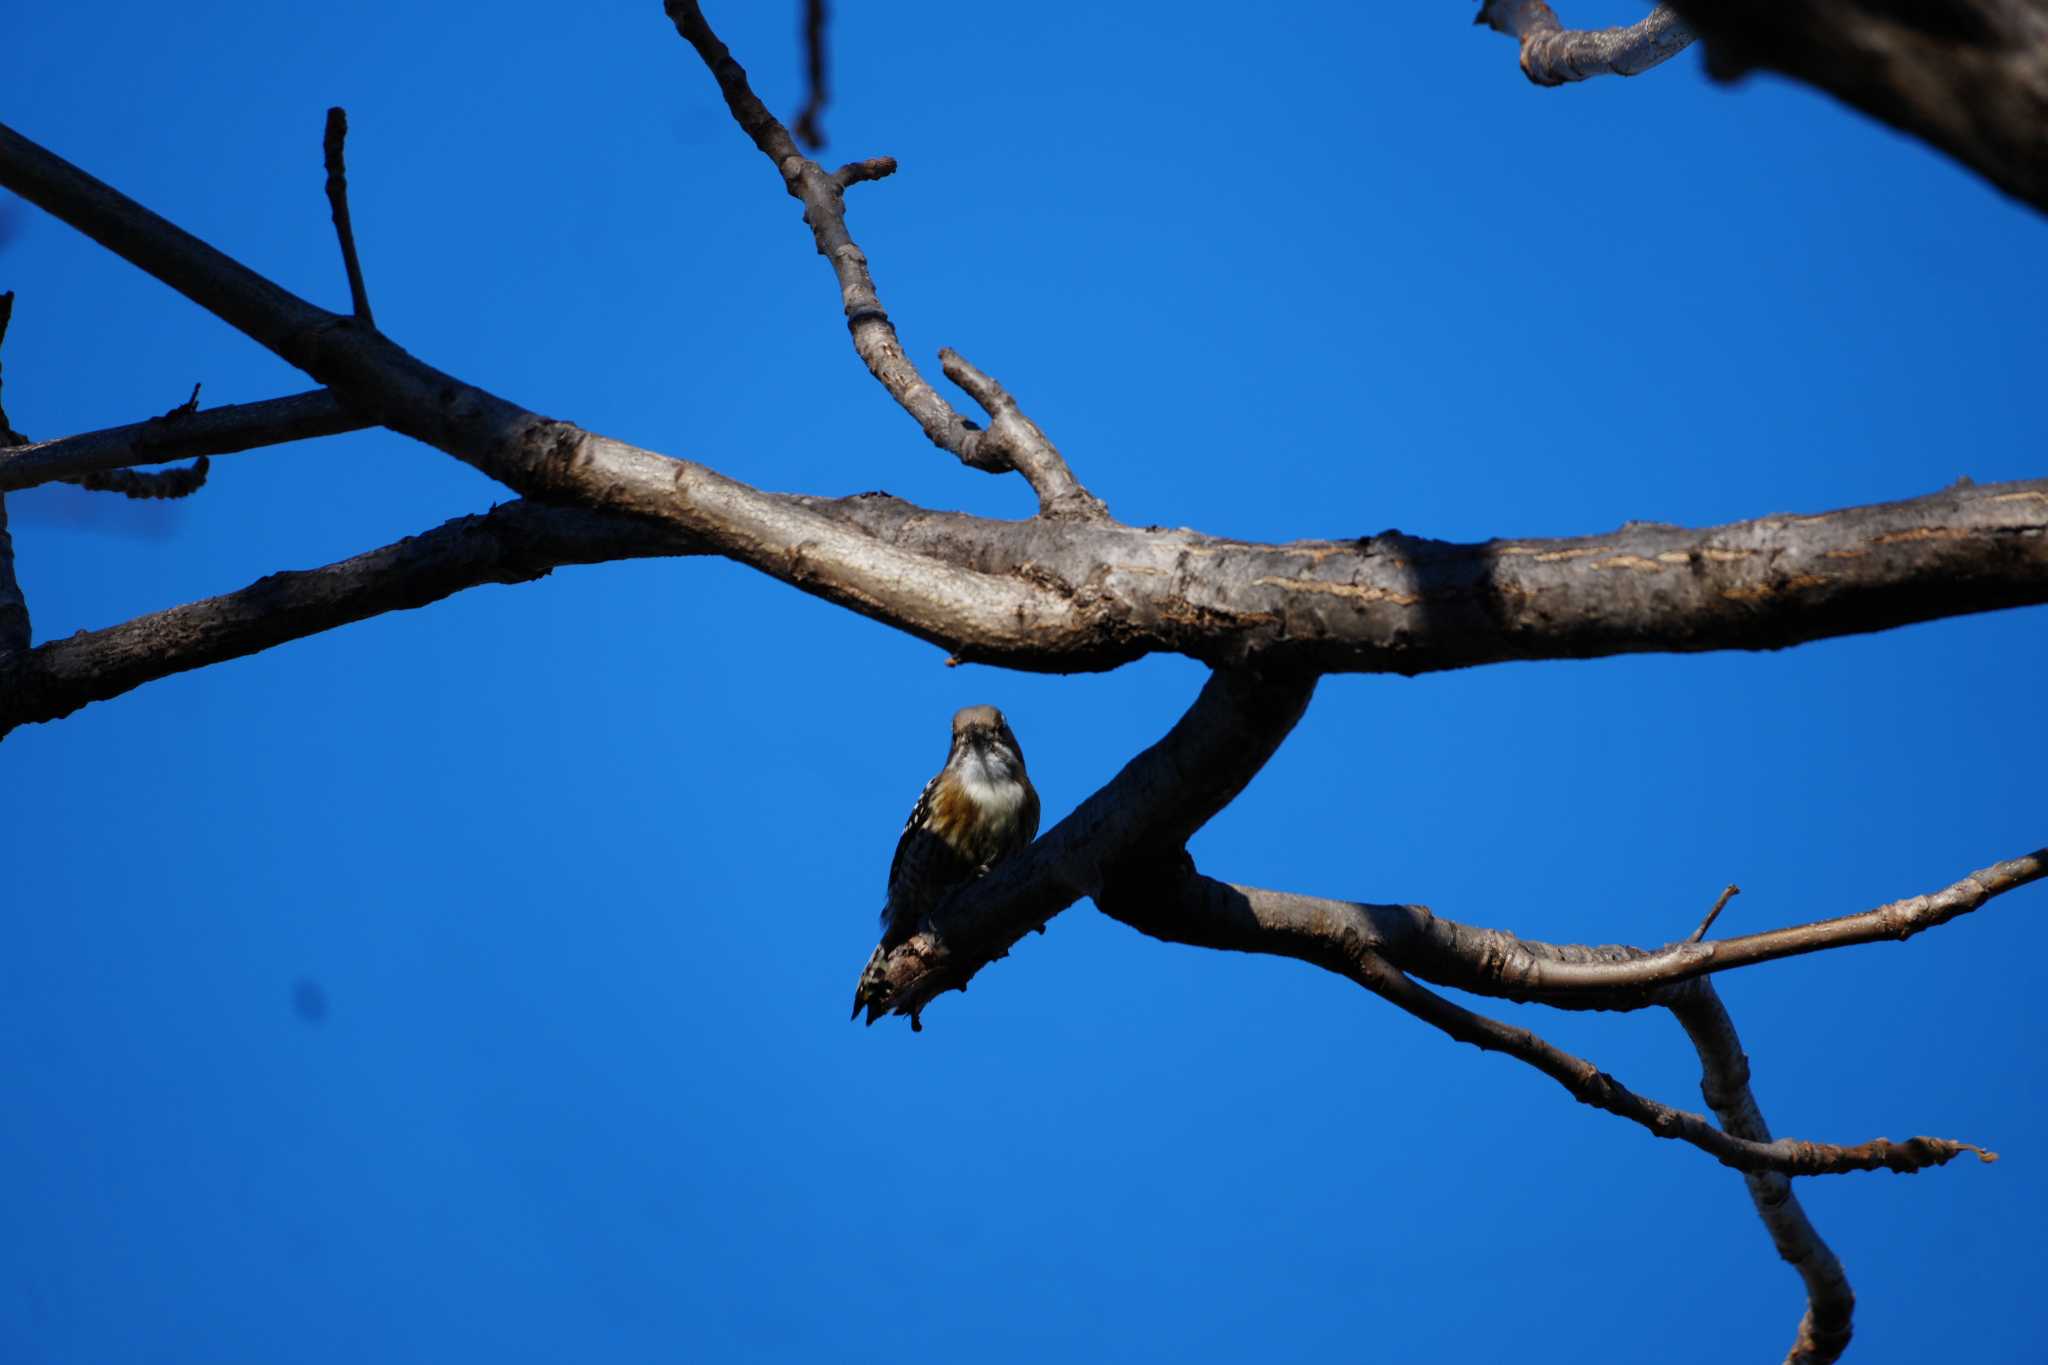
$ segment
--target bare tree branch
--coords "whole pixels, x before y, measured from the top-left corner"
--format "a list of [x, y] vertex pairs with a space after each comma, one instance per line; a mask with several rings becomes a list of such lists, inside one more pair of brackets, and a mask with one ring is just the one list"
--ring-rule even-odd
[[[1515, 1057], [1554, 1079], [1576, 1099], [1639, 1124], [1656, 1135], [1688, 1142], [1735, 1169], [1808, 1176], [1880, 1169], [1909, 1173], [1948, 1162], [1967, 1150], [1988, 1161], [1994, 1156], [1971, 1144], [1924, 1136], [1897, 1143], [1881, 1138], [1849, 1147], [1790, 1140], [1753, 1140], [1716, 1130], [1705, 1118], [1637, 1095], [1586, 1061], [1565, 1052], [1531, 1032], [1469, 1011], [1416, 984], [1375, 942], [1372, 930], [1341, 910], [1326, 919], [1327, 910], [1343, 905], [1296, 897], [1277, 904], [1273, 896], [1230, 887], [1199, 875], [1184, 853], [1175, 856], [1124, 863], [1094, 898], [1101, 911], [1155, 938], [1171, 942], [1292, 957], [1340, 974], [1459, 1040]], [[1485, 961], [1460, 957], [1453, 974], [1482, 978], [1491, 970]], [[1437, 957], [1422, 955], [1429, 968], [1442, 969]]]
[[1774, 69], [1809, 83], [1937, 147], [2033, 207], [2048, 212], [2048, 4], [2035, 0], [1672, 0], [1705, 41], [1708, 73], [1731, 80], [1754, 68]]
[[1512, 1056], [1553, 1078], [1578, 1101], [1637, 1123], [1657, 1136], [1687, 1142], [1738, 1171], [1810, 1176], [1882, 1169], [1908, 1174], [1944, 1164], [1967, 1151], [1988, 1162], [1996, 1158], [1975, 1145], [1940, 1138], [1916, 1137], [1899, 1144], [1880, 1138], [1850, 1147], [1793, 1140], [1752, 1140], [1718, 1130], [1702, 1116], [1640, 1096], [1587, 1061], [1561, 1050], [1527, 1029], [1507, 1025], [1459, 1006], [1417, 984], [1376, 954], [1360, 950], [1343, 968], [1344, 975], [1455, 1039]]
[[1569, 1008], [1627, 1010], [1676, 1001], [1673, 989], [1696, 977], [1810, 952], [1910, 936], [1975, 910], [1996, 896], [2048, 876], [2048, 848], [1977, 871], [1933, 895], [1911, 897], [1834, 919], [1726, 940], [1675, 943], [1653, 951], [1622, 945], [1558, 945], [1445, 919], [1422, 906], [1360, 903], [1226, 884], [1172, 864], [1147, 867], [1138, 883], [1104, 911], [1144, 932], [1176, 942], [1294, 957], [1328, 966], [1359, 950], [1374, 952], [1397, 968], [1435, 984], [1489, 996]]
[[210, 470], [209, 458], [202, 455], [189, 466], [159, 471], [144, 471], [127, 468], [81, 475], [67, 481], [90, 491], [119, 493], [131, 499], [175, 499], [188, 496], [205, 486]]
[[1809, 516], [1770, 517], [1703, 532], [1639, 523], [1602, 537], [1460, 546], [1399, 535], [1267, 547], [1194, 534], [1042, 518], [1020, 524], [934, 514], [891, 499], [863, 499], [852, 514], [757, 491], [689, 461], [669, 459], [538, 415], [425, 365], [377, 333], [300, 300], [10, 131], [0, 129], [0, 181], [100, 241], [325, 383], [361, 414], [444, 450], [528, 495], [664, 520], [719, 553], [950, 649], [956, 658], [1052, 672], [1111, 667], [1157, 649], [1185, 653], [1217, 666], [1250, 660], [1285, 670], [1423, 672], [1513, 658], [1590, 657], [1636, 651], [1763, 648], [2048, 599], [2048, 481], [1954, 488], [1916, 500]]
[[230, 453], [363, 429], [374, 424], [348, 410], [330, 390], [316, 390], [287, 397], [189, 412], [176, 411], [136, 423], [0, 451], [0, 491], [15, 490], [143, 464]]
[[1314, 678], [1219, 670], [1213, 673], [1190, 709], [1162, 739], [1132, 759], [1119, 773], [1025, 851], [945, 900], [909, 939], [869, 965], [857, 992], [871, 1023], [885, 1013], [908, 1014], [917, 1028], [919, 1013], [936, 994], [962, 988], [981, 967], [1003, 956], [1016, 941], [1080, 898], [1098, 893], [1118, 863], [1180, 848], [1191, 835], [1238, 795], [1293, 729], [1314, 690]]
[[[12, 540], [9, 534], [3, 485], [0, 485], [0, 666], [27, 649], [32, 638], [32, 626], [27, 604], [16, 575]], [[26, 439], [13, 430], [6, 416], [4, 403], [0, 403], [0, 450], [24, 444]], [[0, 292], [0, 344], [4, 344], [12, 313], [14, 292]]]
[[803, 38], [806, 61], [807, 100], [794, 121], [794, 134], [803, 144], [815, 151], [823, 148], [826, 140], [821, 121], [822, 114], [828, 100], [827, 61], [826, 49], [827, 9], [825, 0], [803, 0]]
[[111, 628], [50, 641], [26, 653], [0, 656], [0, 736], [22, 723], [53, 720], [147, 681], [242, 656], [389, 611], [417, 608], [479, 583], [519, 583], [544, 576], [557, 565], [656, 555], [696, 554], [691, 540], [660, 524], [519, 500], [322, 568], [272, 574], [239, 591], [148, 615]]
[[1474, 22], [1516, 38], [1520, 45], [1520, 66], [1533, 84], [1552, 86], [1602, 75], [1634, 76], [1682, 52], [1695, 38], [1690, 28], [1662, 3], [1644, 19], [1628, 26], [1591, 30], [1566, 29], [1545, 0], [1485, 0]]
[[[1745, 1182], [1754, 1206], [1780, 1255], [1800, 1274], [1809, 1300], [1785, 1365], [1831, 1365], [1845, 1351], [1851, 1337], [1854, 1296], [1840, 1262], [1806, 1216], [1786, 1175], [1775, 1171], [1745, 1171]], [[1691, 1040], [1703, 1066], [1702, 1094], [1726, 1132], [1749, 1142], [1771, 1143], [1771, 1133], [1751, 1092], [1749, 1065], [1732, 1022], [1709, 979], [1700, 979], [1673, 993], [1667, 1003]]]
[[803, 156], [790, 134], [752, 91], [745, 72], [705, 20], [695, 0], [666, 0], [665, 8], [680, 34], [695, 48], [715, 78], [737, 123], [782, 174], [787, 191], [802, 203], [818, 249], [835, 270], [856, 351], [875, 376], [935, 443], [969, 466], [988, 472], [1020, 471], [1038, 495], [1043, 516], [1087, 521], [1107, 521], [1107, 509], [1075, 479], [1065, 462], [1034, 424], [1019, 420], [1011, 404], [1008, 416], [991, 409], [997, 423], [985, 431], [958, 413], [924, 378], [904, 351], [894, 327], [882, 307], [863, 252], [852, 239], [845, 224], [844, 187], [877, 175], [855, 173], [858, 166], [895, 167], [889, 158], [850, 165], [835, 176]]
[[1707, 914], [1685, 942], [1698, 943], [1704, 938], [1730, 900], [1741, 891], [1739, 886], [1731, 883], [1725, 887]]
[[366, 326], [375, 326], [359, 260], [347, 195], [345, 156], [347, 121], [345, 110], [337, 105], [327, 111], [323, 140], [323, 148], [326, 177], [325, 189], [350, 289], [353, 315]]

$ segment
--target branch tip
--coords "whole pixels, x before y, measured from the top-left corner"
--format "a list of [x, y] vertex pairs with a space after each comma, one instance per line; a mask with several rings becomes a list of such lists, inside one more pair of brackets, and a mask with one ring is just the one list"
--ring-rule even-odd
[[847, 163], [831, 174], [831, 179], [842, 191], [854, 184], [882, 179], [894, 174], [899, 168], [897, 160], [892, 156], [883, 155]]
[[1706, 916], [1685, 942], [1690, 943], [1700, 942], [1719, 916], [1732, 897], [1740, 893], [1740, 887], [1731, 883], [1726, 886]]
[[323, 156], [326, 175], [325, 189], [349, 285], [354, 316], [367, 326], [375, 326], [360, 264], [348, 201], [344, 152], [347, 133], [347, 118], [344, 107], [334, 106], [327, 110], [323, 139]]

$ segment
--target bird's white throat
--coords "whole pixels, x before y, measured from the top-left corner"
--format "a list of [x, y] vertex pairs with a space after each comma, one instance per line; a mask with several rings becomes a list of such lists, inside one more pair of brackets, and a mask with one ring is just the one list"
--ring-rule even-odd
[[1004, 760], [987, 754], [973, 753], [964, 757], [959, 772], [962, 790], [985, 814], [993, 818], [1004, 819], [1014, 814], [1024, 802], [1025, 787]]

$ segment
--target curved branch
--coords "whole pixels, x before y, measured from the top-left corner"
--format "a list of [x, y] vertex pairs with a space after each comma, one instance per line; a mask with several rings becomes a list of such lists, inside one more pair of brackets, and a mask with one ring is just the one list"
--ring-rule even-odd
[[1458, 545], [1399, 534], [1266, 546], [1177, 531], [1044, 518], [1012, 523], [930, 512], [884, 496], [826, 502], [764, 493], [693, 462], [665, 457], [541, 416], [426, 365], [380, 334], [297, 298], [22, 138], [0, 128], [0, 181], [65, 220], [330, 386], [349, 409], [458, 457], [527, 495], [664, 522], [702, 547], [949, 649], [956, 659], [1055, 672], [1114, 667], [1151, 651], [1179, 652], [1223, 668], [1416, 673], [1512, 659], [1594, 657], [1625, 652], [1765, 648], [2048, 599], [2048, 480], [1955, 488], [1909, 501], [1807, 516], [1775, 516], [1702, 531], [1635, 522], [1603, 537]]
[[1621, 945], [1557, 945], [1444, 919], [1422, 906], [1358, 903], [1228, 884], [1195, 873], [1192, 866], [1149, 866], [1107, 913], [1141, 931], [1169, 941], [1294, 957], [1327, 966], [1365, 950], [1424, 980], [1481, 995], [1569, 1008], [1628, 1010], [1681, 1001], [1691, 978], [1829, 948], [1911, 936], [1978, 908], [1996, 896], [2048, 876], [2048, 848], [1973, 873], [1944, 890], [1824, 921], [1732, 939], [1675, 943], [1654, 951]]
[[1569, 1054], [1531, 1032], [1464, 1009], [1412, 981], [1390, 952], [1381, 952], [1368, 927], [1340, 913], [1335, 923], [1317, 923], [1318, 906], [1296, 904], [1291, 915], [1274, 914], [1274, 906], [1255, 907], [1249, 894], [1201, 876], [1184, 853], [1147, 861], [1133, 860], [1121, 866], [1094, 899], [1105, 914], [1164, 941], [1293, 957], [1342, 975], [1460, 1041], [1512, 1056], [1551, 1077], [1579, 1101], [1639, 1124], [1658, 1136], [1687, 1142], [1737, 1170], [1816, 1175], [1883, 1169], [1905, 1174], [1944, 1164], [1968, 1150], [1987, 1162], [1996, 1158], [1972, 1144], [1920, 1136], [1898, 1144], [1882, 1138], [1849, 1147], [1790, 1140], [1752, 1139], [1715, 1129], [1704, 1117], [1640, 1096], [1581, 1058]]
[[865, 1005], [870, 1023], [889, 1011], [916, 1018], [931, 998], [948, 989], [964, 989], [972, 975], [1073, 902], [1098, 891], [1118, 862], [1179, 846], [1243, 790], [1298, 722], [1314, 690], [1312, 676], [1265, 676], [1219, 670], [1212, 674], [1193, 705], [1162, 739], [1132, 759], [1118, 774], [1026, 850], [944, 901], [907, 941], [871, 961], [860, 982], [856, 1007]]
[[1660, 4], [1652, 13], [1632, 25], [1594, 30], [1566, 30], [1545, 0], [1485, 0], [1475, 20], [1520, 41], [1520, 66], [1531, 82], [1548, 87], [1604, 75], [1634, 76], [1682, 52], [1695, 39], [1692, 30], [1666, 5]]
[[[1745, 1182], [1755, 1208], [1780, 1255], [1800, 1274], [1809, 1299], [1785, 1365], [1829, 1365], [1840, 1357], [1851, 1337], [1854, 1296], [1840, 1262], [1804, 1213], [1786, 1175], [1775, 1171], [1745, 1172]], [[1751, 1090], [1749, 1066], [1733, 1024], [1710, 981], [1701, 978], [1666, 1002], [1694, 1045], [1702, 1066], [1702, 1094], [1726, 1132], [1747, 1141], [1771, 1143], [1771, 1133]]]
[[990, 381], [984, 381], [1002, 400], [1000, 407], [955, 374], [949, 360], [946, 371], [984, 407], [994, 421], [986, 431], [962, 416], [932, 387], [905, 353], [892, 322], [882, 307], [865, 256], [846, 228], [843, 191], [850, 185], [894, 171], [893, 158], [852, 164], [834, 175], [802, 155], [795, 139], [752, 90], [745, 71], [709, 26], [695, 0], [666, 0], [665, 9], [680, 35], [694, 47], [715, 78], [737, 123], [782, 175], [786, 190], [801, 202], [818, 250], [834, 268], [856, 351], [872, 373], [934, 443], [970, 467], [993, 473], [1020, 471], [1038, 495], [1042, 515], [1086, 521], [1107, 521], [1107, 509], [1075, 479], [1063, 458], [1035, 424], [1019, 420], [1013, 401]]

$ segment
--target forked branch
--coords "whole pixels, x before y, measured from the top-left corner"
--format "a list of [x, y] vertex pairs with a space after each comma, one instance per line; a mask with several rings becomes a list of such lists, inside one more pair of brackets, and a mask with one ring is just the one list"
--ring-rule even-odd
[[787, 191], [801, 202], [817, 247], [835, 271], [855, 349], [869, 370], [934, 443], [970, 467], [993, 473], [1019, 471], [1037, 493], [1042, 516], [1092, 522], [1107, 521], [1107, 509], [1079, 483], [1053, 445], [1003, 396], [1004, 408], [991, 408], [980, 393], [973, 393], [996, 420], [985, 430], [956, 411], [911, 362], [879, 298], [866, 257], [847, 230], [844, 191], [848, 186], [895, 171], [891, 157], [853, 163], [832, 174], [803, 155], [794, 137], [753, 92], [744, 69], [709, 26], [695, 0], [666, 0], [665, 9], [680, 34], [694, 47], [714, 77], [737, 123], [781, 174]]

